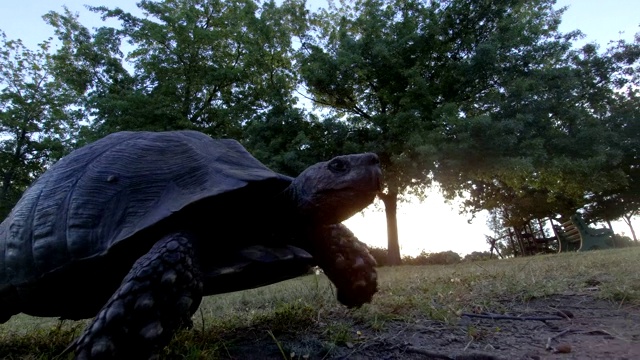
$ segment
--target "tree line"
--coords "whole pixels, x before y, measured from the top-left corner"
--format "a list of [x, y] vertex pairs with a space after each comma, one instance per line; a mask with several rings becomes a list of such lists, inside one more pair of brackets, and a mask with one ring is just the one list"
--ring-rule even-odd
[[275, 170], [293, 176], [312, 163], [343, 153], [370, 151], [378, 153], [386, 180], [381, 196], [387, 217], [389, 264], [400, 264], [396, 216], [397, 203], [412, 195], [421, 198], [435, 182], [448, 198], [461, 198], [466, 212], [493, 211], [504, 226], [517, 226], [533, 219], [584, 210], [591, 220], [606, 221], [622, 218], [629, 224], [640, 208], [640, 76], [640, 35], [633, 42], [615, 41], [605, 47], [594, 43], [575, 48], [581, 31], [562, 33], [558, 30], [565, 9], [554, 9], [555, 0], [504, 0], [488, 2], [469, 0], [375, 0], [344, 2], [311, 12], [302, 1], [141, 0], [138, 4], [144, 17], [106, 6], [89, 7], [105, 19], [115, 19], [120, 26], [88, 29], [70, 9], [44, 14], [43, 19], [53, 28], [53, 38], [30, 50], [18, 39], [0, 38], [0, 219], [5, 217], [29, 184], [51, 164], [71, 150], [118, 130], [198, 130], [215, 137], [239, 139], [257, 158]]

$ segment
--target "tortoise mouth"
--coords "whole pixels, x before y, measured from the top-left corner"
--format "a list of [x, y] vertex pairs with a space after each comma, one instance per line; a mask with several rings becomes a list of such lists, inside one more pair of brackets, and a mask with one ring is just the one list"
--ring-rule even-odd
[[311, 212], [313, 217], [317, 222], [329, 224], [342, 222], [359, 212], [371, 204], [379, 192], [378, 187], [373, 187], [365, 191], [360, 187], [351, 187], [338, 190], [326, 190], [318, 194], [319, 198], [324, 200], [311, 201], [313, 204], [307, 210]]

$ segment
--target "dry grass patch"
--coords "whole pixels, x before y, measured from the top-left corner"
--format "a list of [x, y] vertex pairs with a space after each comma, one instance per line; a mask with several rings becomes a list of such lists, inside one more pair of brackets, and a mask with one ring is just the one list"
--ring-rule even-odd
[[[618, 305], [640, 305], [640, 270], [637, 264], [640, 257], [640, 247], [633, 248], [540, 256], [526, 258], [486, 261], [445, 266], [407, 266], [379, 269], [379, 292], [374, 298], [374, 302], [356, 310], [349, 310], [336, 303], [334, 291], [325, 276], [312, 275], [257, 289], [205, 298], [199, 310], [194, 316], [194, 328], [179, 333], [163, 355], [167, 358], [243, 358], [254, 349], [270, 350], [280, 358], [300, 357], [309, 354], [320, 358], [331, 355], [337, 348], [357, 348], [399, 324], [412, 324], [428, 319], [449, 326], [456, 324], [463, 312], [489, 311], [495, 313], [507, 312], [512, 305], [557, 294], [587, 294], [612, 302]], [[81, 322], [60, 322], [50, 319], [39, 319], [21, 315], [0, 326], [0, 358], [21, 358], [48, 359], [59, 353], [85, 325]]]

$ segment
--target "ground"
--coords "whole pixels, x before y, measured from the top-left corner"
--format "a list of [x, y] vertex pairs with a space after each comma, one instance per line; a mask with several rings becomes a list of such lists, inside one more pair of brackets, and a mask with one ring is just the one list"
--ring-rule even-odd
[[[534, 300], [526, 304], [507, 304], [511, 308], [510, 315], [522, 318], [549, 318], [557, 316], [559, 309], [573, 318], [558, 316], [558, 320], [499, 320], [462, 316], [457, 326], [445, 326], [429, 321], [389, 329], [388, 333], [373, 341], [360, 351], [355, 351], [350, 358], [401, 359], [447, 358], [460, 359], [640, 359], [640, 313], [637, 309], [617, 308], [606, 302], [596, 300], [590, 296], [562, 295], [551, 298]], [[476, 333], [471, 340], [468, 333]]]
[[[497, 309], [478, 309], [473, 313], [460, 314], [457, 321], [448, 324], [426, 318], [414, 318], [410, 324], [403, 320], [385, 322], [379, 329], [373, 329], [364, 323], [355, 324], [346, 331], [360, 329], [355, 338], [328, 346], [326, 341], [330, 326], [320, 321], [313, 324], [308, 331], [299, 332], [275, 331], [277, 335], [269, 334], [258, 326], [245, 327], [245, 332], [234, 332], [232, 337], [204, 340], [210, 343], [217, 342], [216, 350], [185, 356], [184, 350], [180, 348], [181, 339], [177, 339], [162, 358], [171, 359], [282, 359], [449, 359], [468, 360], [521, 359], [526, 360], [551, 359], [640, 359], [640, 308], [598, 299], [590, 294], [567, 293], [533, 300], [526, 303], [503, 302], [501, 310], [501, 318], [495, 319], [468, 316], [498, 313]], [[1, 348], [14, 346], [21, 341], [14, 338], [7, 343], [0, 340], [0, 354], [3, 359], [48, 359], [56, 356], [42, 355], [43, 347], [31, 345], [27, 351], [5, 352]], [[47, 346], [47, 352], [58, 354], [75, 334], [55, 342], [55, 348]], [[83, 324], [70, 325], [76, 334]], [[344, 310], [343, 317], [350, 317], [349, 310]], [[327, 319], [341, 315], [337, 313], [323, 318]], [[183, 334], [199, 333], [194, 329]], [[516, 317], [523, 320], [511, 319], [507, 317]]]
[[[411, 324], [401, 322], [389, 323], [380, 331], [369, 331], [363, 328], [359, 342], [342, 344], [326, 354], [322, 352], [321, 343], [307, 336], [300, 337], [290, 336], [277, 339], [285, 348], [310, 349], [309, 354], [296, 354], [293, 358], [355, 359], [463, 359], [467, 360], [500, 359], [640, 359], [640, 309], [599, 300], [588, 294], [565, 294], [531, 301], [525, 304], [504, 304], [505, 308], [511, 309], [507, 314], [524, 320], [504, 319], [492, 319], [461, 316], [458, 323], [448, 325], [432, 320], [417, 320]], [[282, 353], [272, 339], [266, 337], [259, 341], [246, 342], [241, 340], [228, 350], [225, 358], [242, 359], [284, 359]], [[553, 320], [535, 320], [535, 318], [556, 318]], [[477, 312], [488, 313], [486, 309]]]
[[[195, 315], [193, 329], [180, 331], [160, 355], [160, 359], [356, 359], [530, 359], [640, 359], [640, 246], [627, 249], [546, 255], [532, 257], [443, 265], [384, 267], [378, 269], [378, 291], [372, 303], [354, 311], [337, 303], [335, 289], [324, 275], [311, 275], [255, 289], [206, 297]], [[53, 318], [36, 318], [20, 314], [0, 326], [0, 359], [69, 359], [57, 356], [81, 333], [87, 321], [61, 322]]]

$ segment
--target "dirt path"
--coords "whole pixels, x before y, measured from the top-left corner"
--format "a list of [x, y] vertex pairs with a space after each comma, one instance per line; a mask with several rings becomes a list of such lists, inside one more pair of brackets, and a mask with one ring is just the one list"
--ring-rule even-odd
[[[585, 295], [561, 295], [550, 298], [533, 300], [526, 304], [504, 304], [502, 315], [517, 317], [526, 320], [496, 319], [462, 316], [456, 325], [447, 325], [430, 320], [418, 320], [414, 324], [400, 323], [387, 323], [383, 331], [374, 332], [357, 344], [335, 348], [328, 352], [320, 348], [316, 340], [299, 336], [279, 339], [288, 347], [313, 349], [307, 357], [298, 356], [293, 359], [353, 359], [357, 360], [374, 359], [452, 359], [464, 360], [510, 359], [640, 359], [640, 310], [636, 308], [622, 307]], [[238, 344], [226, 355], [236, 359], [283, 359], [283, 355], [273, 343], [258, 342]], [[260, 349], [260, 355], [256, 354], [256, 349]]]
[[[387, 321], [377, 330], [369, 328], [363, 323], [356, 325], [345, 325], [344, 330], [352, 335], [358, 328], [359, 337], [337, 345], [337, 341], [328, 342], [331, 330], [316, 322], [306, 331], [284, 331], [271, 338], [262, 327], [248, 327], [240, 331], [228, 332], [224, 338], [207, 338], [202, 340], [215, 351], [187, 358], [200, 359], [235, 359], [240, 360], [285, 359], [346, 359], [363, 360], [406, 359], [509, 360], [524, 359], [531, 360], [554, 359], [640, 359], [640, 307], [627, 307], [596, 299], [588, 294], [572, 294], [532, 300], [526, 304], [505, 302], [499, 303], [499, 309], [478, 309], [473, 313], [461, 315], [455, 323], [446, 324], [428, 319], [415, 319], [410, 323], [403, 321]], [[73, 330], [64, 339], [40, 344], [51, 347], [47, 353], [59, 354], [71, 340]], [[25, 352], [19, 351], [8, 358], [15, 359], [47, 358], [32, 352], [35, 345], [26, 345]], [[184, 359], [185, 352], [178, 355], [164, 354], [166, 359]], [[11, 345], [20, 350], [20, 341], [30, 339], [26, 334], [23, 339], [19, 338]], [[486, 318], [487, 314], [499, 314], [500, 318]]]
[[[567, 295], [534, 300], [526, 304], [503, 304], [509, 310], [508, 315], [529, 320], [495, 319], [462, 316], [457, 326], [447, 326], [431, 321], [420, 322], [412, 325], [400, 324], [389, 326], [385, 332], [369, 342], [362, 345], [360, 349], [352, 349], [337, 354], [337, 358], [344, 357], [352, 359], [536, 359], [640, 359], [640, 310], [631, 308], [617, 308], [613, 304], [584, 295]], [[557, 318], [560, 320], [541, 320], [547, 318]], [[563, 310], [561, 315], [556, 309]]]

